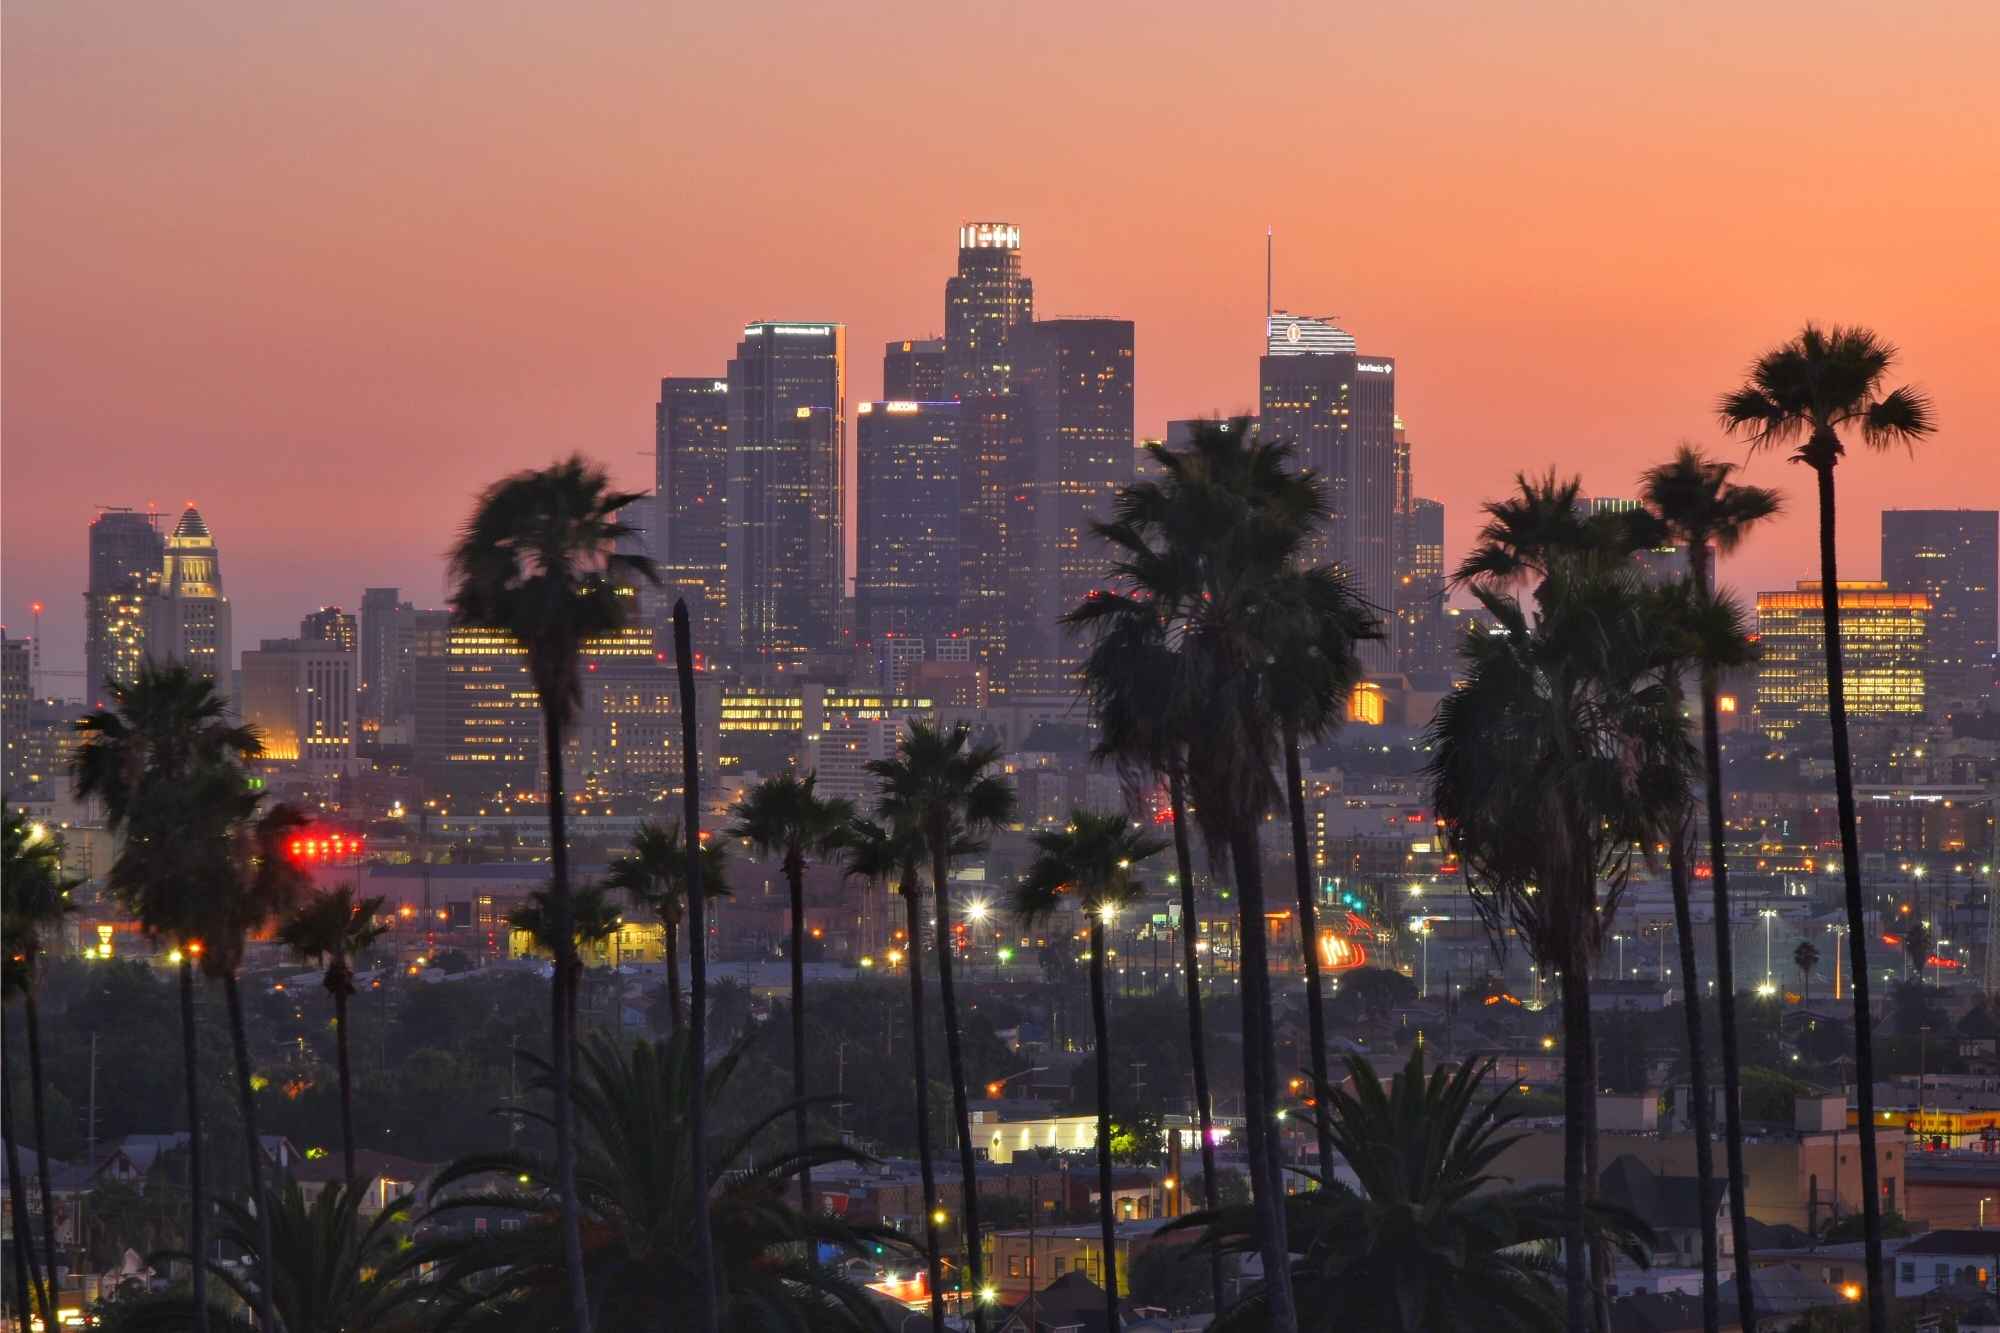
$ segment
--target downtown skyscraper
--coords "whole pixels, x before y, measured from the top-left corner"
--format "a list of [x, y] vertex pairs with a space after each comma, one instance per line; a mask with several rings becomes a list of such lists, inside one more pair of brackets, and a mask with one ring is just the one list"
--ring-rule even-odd
[[1064, 632], [1057, 619], [1106, 582], [1108, 555], [1090, 532], [1091, 520], [1109, 518], [1119, 488], [1132, 480], [1134, 460], [1134, 324], [1128, 320], [1097, 318], [1038, 320], [1016, 330], [1009, 342], [1019, 449], [1013, 461], [1006, 528], [1007, 682], [1010, 693], [1072, 693], [1083, 647]]
[[1892, 588], [1925, 593], [1931, 607], [1926, 621], [1925, 666], [1931, 696], [1970, 702], [1992, 695], [2000, 640], [2000, 601], [1996, 601], [1996, 578], [2000, 575], [2000, 514], [1992, 510], [1885, 510], [1882, 515], [1881, 564], [1883, 578]]
[[891, 636], [923, 640], [948, 634], [958, 627], [960, 584], [960, 486], [957, 436], [960, 404], [954, 401], [885, 400], [860, 404], [857, 410], [857, 507], [856, 628], [861, 640], [873, 643]]
[[761, 322], [748, 325], [727, 370], [728, 469], [725, 486], [725, 589], [728, 602], [723, 631], [723, 653], [754, 679], [802, 667], [809, 656], [833, 648], [844, 592], [848, 464], [845, 435], [846, 330], [839, 323]]
[[[721, 651], [728, 616], [726, 498], [730, 464], [728, 380], [716, 376], [663, 378], [656, 408], [656, 471], [653, 519], [647, 545], [663, 579], [655, 627], [665, 630], [676, 597], [687, 602], [694, 646], [699, 657], [712, 658]], [[661, 643], [671, 645], [670, 635], [662, 634]]]
[[101, 510], [90, 526], [88, 540], [88, 576], [85, 594], [85, 698], [94, 708], [108, 703], [107, 682], [130, 683], [146, 655], [147, 604], [155, 593], [164, 561], [165, 545], [155, 514], [115, 508]]
[[946, 340], [941, 338], [896, 340], [886, 344], [883, 361], [883, 400], [929, 402], [955, 400], [957, 396], [952, 378]]
[[178, 663], [213, 682], [222, 696], [230, 696], [235, 664], [232, 645], [230, 604], [224, 592], [218, 548], [205, 520], [195, 505], [188, 504], [167, 540], [156, 594], [147, 602], [145, 656], [156, 661]]
[[1278, 313], [1266, 325], [1266, 351], [1260, 362], [1260, 436], [1294, 445], [1298, 464], [1314, 469], [1323, 479], [1330, 518], [1312, 555], [1316, 563], [1334, 563], [1346, 573], [1355, 592], [1374, 609], [1385, 625], [1385, 640], [1361, 644], [1361, 660], [1370, 671], [1388, 670], [1393, 656], [1393, 632], [1388, 632], [1396, 605], [1397, 518], [1397, 426], [1394, 358], [1359, 353], [1351, 335], [1326, 320]]
[[950, 396], [960, 401], [959, 425], [961, 616], [981, 655], [989, 664], [1003, 650], [1006, 634], [1008, 517], [1014, 470], [1022, 442], [1013, 389], [1012, 336], [1033, 319], [1033, 285], [1022, 271], [1021, 230], [1012, 224], [980, 221], [959, 228], [956, 273], [945, 283], [945, 348]]

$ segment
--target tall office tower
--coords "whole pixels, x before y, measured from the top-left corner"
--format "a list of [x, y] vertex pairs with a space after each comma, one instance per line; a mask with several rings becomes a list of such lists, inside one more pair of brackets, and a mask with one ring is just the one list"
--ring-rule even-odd
[[[1273, 315], [1267, 328], [1267, 348], [1260, 364], [1260, 433], [1265, 439], [1292, 443], [1300, 463], [1319, 472], [1325, 485], [1330, 518], [1312, 552], [1317, 561], [1342, 566], [1357, 593], [1388, 623], [1395, 610], [1396, 466], [1395, 364], [1393, 359], [1351, 351], [1353, 337], [1326, 321], [1301, 316]], [[1387, 670], [1393, 655], [1392, 633], [1382, 641], [1363, 644], [1360, 657], [1368, 670]]]
[[107, 704], [106, 682], [130, 683], [145, 655], [146, 605], [157, 583], [163, 565], [164, 546], [155, 515], [124, 509], [101, 509], [89, 529], [88, 581], [85, 595], [85, 698], [94, 708]]
[[726, 617], [723, 637], [726, 653], [740, 669], [759, 679], [801, 666], [808, 655], [831, 647], [835, 612], [844, 595], [844, 541], [849, 459], [845, 447], [845, 325], [763, 322], [748, 325], [728, 368], [728, 468], [725, 492]]
[[337, 644], [345, 651], [356, 652], [358, 644], [358, 625], [356, 616], [334, 605], [309, 613], [302, 618], [299, 638], [305, 640], [320, 640]]
[[183, 512], [167, 542], [157, 592], [147, 606], [146, 655], [159, 662], [176, 662], [215, 682], [219, 694], [228, 696], [235, 666], [231, 640], [231, 606], [224, 592], [217, 545], [201, 513], [191, 503]]
[[1410, 446], [1404, 421], [1398, 412], [1393, 421], [1392, 489], [1392, 579], [1395, 599], [1389, 629], [1391, 636], [1391, 661], [1399, 668], [1403, 667], [1405, 628], [1403, 612], [1414, 560], [1411, 508], [1413, 501], [1413, 478]]
[[1398, 580], [1397, 623], [1398, 669], [1405, 672], [1449, 669], [1455, 645], [1448, 639], [1443, 561], [1444, 507], [1440, 502], [1420, 497], [1412, 499], [1405, 522], [1407, 562]]
[[606, 812], [626, 812], [611, 801], [650, 800], [682, 789], [680, 730], [674, 668], [657, 646], [653, 630], [634, 623], [617, 633], [590, 640], [582, 646], [582, 695], [575, 722], [565, 736], [565, 786], [585, 810], [605, 802]]
[[470, 812], [482, 805], [532, 799], [545, 785], [542, 765], [542, 725], [539, 701], [523, 647], [509, 633], [477, 628], [451, 628], [424, 645], [414, 660], [414, 754], [416, 771], [431, 796]]
[[1996, 566], [2000, 566], [2000, 513], [1990, 510], [1884, 510], [1882, 517], [1882, 577], [1893, 586], [1924, 591], [1932, 606], [1927, 625], [1927, 681], [1933, 693], [1973, 701], [1992, 693], [2000, 637], [2000, 603], [1996, 603]]
[[919, 661], [924, 640], [956, 629], [960, 586], [958, 402], [893, 400], [859, 404], [857, 417], [858, 513], [856, 615], [859, 637], [873, 643], [891, 635], [917, 642]]
[[[1856, 722], [1920, 722], [1925, 708], [1926, 681], [1924, 670], [1929, 599], [1923, 591], [1896, 589], [1881, 581], [1842, 580], [1838, 586], [1838, 611], [1848, 716]], [[1791, 591], [1759, 592], [1756, 603], [1760, 654], [1756, 669], [1758, 728], [1771, 739], [1786, 740], [1809, 728], [1814, 740], [1826, 721], [1826, 675], [1823, 642], [1823, 594], [1820, 580], [1803, 580]]]
[[968, 223], [960, 228], [957, 269], [945, 286], [945, 336], [949, 392], [940, 396], [960, 399], [961, 559], [961, 620], [974, 636], [980, 655], [990, 663], [1005, 639], [1007, 526], [1013, 469], [1022, 444], [1022, 428], [1012, 395], [1013, 365], [1009, 344], [1013, 333], [1033, 320], [1033, 286], [1022, 272], [1019, 227], [1004, 223]]
[[414, 743], [418, 664], [421, 657], [445, 655], [451, 630], [451, 612], [442, 609], [419, 609], [408, 603], [400, 603], [385, 620], [384, 671], [380, 702], [381, 716], [378, 737], [382, 742], [406, 745]]
[[358, 714], [365, 728], [378, 727], [384, 718], [388, 682], [394, 657], [394, 620], [399, 609], [407, 609], [410, 604], [401, 602], [399, 589], [392, 587], [364, 588], [361, 602], [358, 647], [357, 683]]
[[30, 766], [27, 739], [27, 725], [31, 694], [31, 642], [25, 639], [9, 638], [0, 628], [0, 752], [4, 752], [4, 761], [0, 761], [0, 793], [10, 799], [21, 799]]
[[1393, 419], [1393, 501], [1396, 530], [1395, 546], [1396, 572], [1399, 577], [1408, 570], [1414, 555], [1411, 547], [1412, 537], [1408, 524], [1414, 499], [1411, 449], [1405, 424], [1399, 413]]
[[1073, 692], [1083, 646], [1061, 629], [1057, 618], [1104, 584], [1109, 570], [1106, 550], [1090, 535], [1090, 521], [1110, 516], [1118, 489], [1132, 480], [1134, 425], [1134, 325], [1130, 320], [1081, 318], [1037, 321], [1017, 330], [1012, 342], [1022, 446], [1013, 489], [1007, 573], [1011, 583], [1005, 660], [1008, 689], [1012, 694]]
[[337, 773], [354, 758], [358, 734], [356, 711], [356, 653], [332, 638], [304, 636], [297, 639], [262, 640], [258, 649], [246, 651], [242, 657], [239, 710], [244, 721], [258, 729], [264, 740], [263, 759], [325, 774]]
[[1015, 330], [1033, 319], [1033, 283], [1021, 274], [1020, 227], [1004, 223], [968, 223], [960, 228], [957, 271], [946, 285], [946, 353], [958, 397], [981, 391], [1005, 391], [1010, 380], [1008, 342]]
[[[662, 577], [655, 627], [664, 630], [670, 622], [674, 599], [686, 599], [693, 646], [700, 659], [716, 658], [722, 650], [727, 613], [725, 499], [729, 470], [728, 381], [703, 376], [663, 378], [656, 413], [656, 462], [655, 517], [649, 545]], [[671, 645], [670, 633], [661, 642]]]
[[886, 345], [883, 366], [883, 400], [937, 402], [955, 398], [946, 343], [943, 338], [891, 341]]

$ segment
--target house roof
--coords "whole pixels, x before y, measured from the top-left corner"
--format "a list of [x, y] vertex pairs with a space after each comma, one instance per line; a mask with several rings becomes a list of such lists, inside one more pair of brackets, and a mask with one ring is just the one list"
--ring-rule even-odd
[[1006, 1324], [1031, 1329], [1059, 1326], [1081, 1325], [1088, 1333], [1104, 1333], [1104, 1290], [1082, 1273], [1072, 1270], [1021, 1302], [1009, 1313]]
[[[1699, 1182], [1695, 1177], [1665, 1176], [1657, 1174], [1634, 1154], [1621, 1154], [1600, 1174], [1600, 1194], [1606, 1201], [1627, 1208], [1656, 1229], [1698, 1229], [1701, 1225], [1701, 1210], [1699, 1202]], [[1719, 1185], [1717, 1203], [1721, 1203], [1721, 1189]]]
[[[48, 1160], [50, 1188], [53, 1192], [62, 1193], [88, 1188], [91, 1172], [84, 1166], [51, 1156]], [[20, 1167], [24, 1178], [32, 1182], [40, 1181], [41, 1159], [38, 1153], [24, 1145], [16, 1144], [15, 1150], [19, 1156]], [[4, 1155], [0, 1155], [0, 1182], [7, 1182], [7, 1162]]]
[[2000, 1231], [1960, 1230], [1939, 1230], [1931, 1232], [1908, 1243], [1901, 1250], [1901, 1255], [1926, 1255], [1984, 1257], [2000, 1257]]

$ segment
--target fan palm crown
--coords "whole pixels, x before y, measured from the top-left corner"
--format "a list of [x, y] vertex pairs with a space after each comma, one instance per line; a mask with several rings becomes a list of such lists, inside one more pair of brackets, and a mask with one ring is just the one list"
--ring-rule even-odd
[[1885, 388], [1885, 381], [1899, 358], [1896, 347], [1864, 327], [1806, 325], [1796, 337], [1756, 359], [1743, 385], [1721, 397], [1716, 409], [1724, 428], [1746, 437], [1753, 449], [1793, 447], [1792, 458], [1818, 470], [1832, 468], [1844, 454], [1843, 434], [1858, 435], [1864, 445], [1876, 449], [1912, 445], [1935, 431], [1935, 414], [1930, 398], [1912, 387]]

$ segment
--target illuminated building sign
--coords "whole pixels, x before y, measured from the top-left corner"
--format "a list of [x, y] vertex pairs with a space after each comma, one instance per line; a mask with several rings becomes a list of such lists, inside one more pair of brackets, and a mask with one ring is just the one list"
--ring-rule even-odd
[[1020, 246], [1021, 229], [1015, 225], [1000, 223], [977, 223], [963, 225], [960, 230], [960, 249], [995, 249], [1018, 250]]
[[1362, 373], [1393, 374], [1393, 365], [1385, 363], [1356, 362], [1357, 371]]

